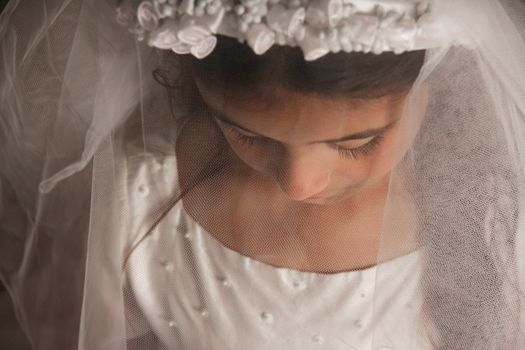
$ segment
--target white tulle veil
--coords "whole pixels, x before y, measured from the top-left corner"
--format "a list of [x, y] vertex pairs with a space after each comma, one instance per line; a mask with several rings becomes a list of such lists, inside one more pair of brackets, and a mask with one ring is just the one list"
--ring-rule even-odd
[[[0, 16], [0, 275], [14, 302], [19, 321], [34, 349], [94, 349], [162, 348], [162, 342], [151, 348], [131, 340], [125, 319], [132, 308], [126, 295], [126, 282], [135, 248], [144, 243], [149, 230], [162, 221], [170, 207], [185, 190], [179, 188], [159, 202], [146, 200], [140, 227], [129, 225], [130, 210], [121, 187], [125, 160], [130, 153], [174, 155], [176, 139], [192, 114], [176, 66], [169, 67], [173, 81], [162, 85], [153, 71], [166, 68], [166, 52], [149, 46], [116, 21], [118, 3], [108, 0], [11, 0]], [[409, 187], [415, 213], [410, 224], [418, 229], [418, 242], [425, 248], [419, 289], [424, 298], [418, 332], [429, 333], [436, 349], [525, 349], [524, 288], [525, 112], [525, 7], [521, 2], [488, 0], [438, 1], [433, 2], [433, 13], [444, 28], [454, 26], [454, 35], [426, 50], [424, 63], [406, 101], [399, 149], [403, 149], [402, 159], [390, 175], [390, 186], [385, 206], [377, 262], [386, 261], [413, 239], [404, 230], [408, 223], [397, 221], [405, 207], [398, 205]], [[370, 331], [374, 350], [392, 331], [379, 327]], [[211, 152], [206, 174], [192, 174], [196, 183], [226, 164], [215, 164]], [[385, 280], [399, 272], [378, 264], [376, 280]], [[373, 295], [377, 305], [382, 305], [389, 293], [379, 286]], [[423, 116], [418, 106], [423, 98], [429, 101]], [[197, 148], [186, 153], [189, 158], [203, 153]], [[208, 142], [205, 136], [194, 135], [199, 142]]]

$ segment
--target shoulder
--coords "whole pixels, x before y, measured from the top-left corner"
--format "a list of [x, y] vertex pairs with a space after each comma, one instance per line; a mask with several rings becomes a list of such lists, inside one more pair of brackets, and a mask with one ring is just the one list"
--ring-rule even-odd
[[119, 207], [121, 208], [122, 220], [121, 226], [129, 240], [128, 244], [134, 241], [152, 225], [158, 215], [168, 204], [172, 200], [178, 196], [180, 189], [178, 178], [178, 168], [174, 148], [170, 142], [160, 137], [149, 137], [148, 146], [144, 147], [142, 142], [128, 142], [123, 145], [116, 169], [116, 177]]

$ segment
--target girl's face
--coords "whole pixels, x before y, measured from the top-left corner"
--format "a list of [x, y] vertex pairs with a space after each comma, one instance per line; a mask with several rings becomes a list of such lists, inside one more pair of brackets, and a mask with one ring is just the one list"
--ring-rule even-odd
[[329, 100], [325, 98], [285, 91], [272, 92], [274, 103], [265, 104], [259, 101], [268, 101], [267, 96], [258, 101], [226, 98], [207, 89], [196, 82], [204, 101], [232, 149], [250, 168], [272, 178], [289, 198], [307, 203], [326, 204], [342, 200], [353, 194], [384, 183], [390, 171], [400, 157], [398, 142], [401, 115], [405, 96], [389, 96], [373, 100], [359, 101]]

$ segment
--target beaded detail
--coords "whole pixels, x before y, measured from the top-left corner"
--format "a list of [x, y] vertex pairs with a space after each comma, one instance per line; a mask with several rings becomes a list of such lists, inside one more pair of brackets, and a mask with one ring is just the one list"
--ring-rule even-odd
[[161, 0], [150, 0], [138, 2], [133, 0], [127, 0], [117, 9], [117, 21], [131, 30], [140, 41], [146, 41], [150, 46], [162, 49], [169, 49], [179, 54], [191, 54], [200, 59], [209, 55], [214, 49], [217, 43], [216, 34], [237, 38], [241, 42], [246, 42], [256, 54], [262, 55], [274, 45], [297, 46], [301, 48], [307, 61], [313, 61], [331, 52], [361, 52], [379, 54], [386, 52], [400, 53], [439, 46], [439, 35], [447, 35], [435, 29], [429, 0]]

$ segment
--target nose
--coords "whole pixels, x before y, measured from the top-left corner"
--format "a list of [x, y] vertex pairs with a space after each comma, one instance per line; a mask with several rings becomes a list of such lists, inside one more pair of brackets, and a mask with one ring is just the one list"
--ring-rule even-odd
[[321, 193], [328, 186], [330, 179], [330, 172], [326, 165], [322, 160], [317, 158], [314, 154], [299, 154], [290, 152], [278, 163], [275, 173], [275, 177], [281, 189], [291, 198], [298, 201], [303, 200]]

